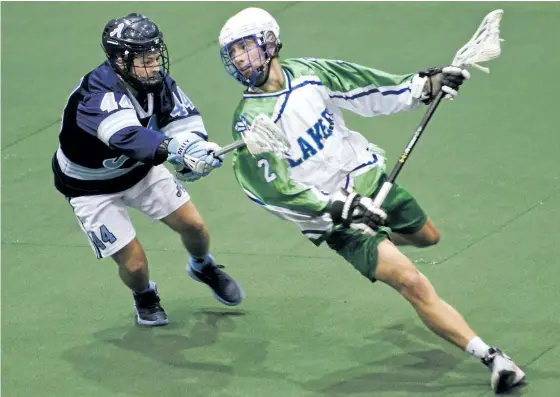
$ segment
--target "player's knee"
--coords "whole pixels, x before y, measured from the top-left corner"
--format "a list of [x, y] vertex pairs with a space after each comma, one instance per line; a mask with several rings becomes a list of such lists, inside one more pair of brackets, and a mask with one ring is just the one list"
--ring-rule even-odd
[[193, 236], [199, 237], [207, 234], [206, 226], [202, 218], [198, 218], [187, 223], [186, 221], [181, 228], [181, 234], [186, 237]]
[[414, 239], [414, 245], [418, 248], [424, 248], [438, 244], [440, 240], [440, 234], [438, 230], [434, 228], [429, 231], [429, 233], [425, 233], [419, 238]]
[[120, 272], [133, 273], [141, 273], [146, 271], [148, 265], [145, 255], [125, 255], [114, 255], [113, 258], [117, 264]]
[[112, 255], [113, 260], [116, 262], [119, 267], [125, 269], [129, 272], [137, 272], [144, 271], [147, 267], [147, 258], [143, 249], [138, 240], [135, 239], [126, 246]]
[[430, 293], [432, 289], [429, 280], [420, 272], [414, 266], [413, 268], [408, 269], [402, 274], [400, 279], [401, 287], [400, 292], [406, 299], [412, 302], [427, 301], [430, 297]]
[[145, 271], [146, 271], [147, 265], [147, 261], [141, 258], [131, 258], [130, 260], [119, 266], [124, 266], [129, 273], [141, 273]]
[[428, 219], [420, 231], [411, 235], [409, 239], [413, 244], [415, 246], [419, 248], [423, 248], [435, 245], [439, 243], [440, 239], [440, 233], [432, 221]]
[[418, 241], [417, 247], [419, 248], [423, 248], [435, 245], [439, 243], [440, 239], [440, 233], [436, 230], [424, 239], [419, 242]]
[[430, 246], [438, 244], [440, 242], [440, 238], [441, 238], [439, 230], [438, 230], [434, 228], [428, 240]]

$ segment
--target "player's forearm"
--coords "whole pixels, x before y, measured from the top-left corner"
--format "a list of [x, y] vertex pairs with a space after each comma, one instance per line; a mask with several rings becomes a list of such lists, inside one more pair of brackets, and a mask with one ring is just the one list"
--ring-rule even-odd
[[158, 165], [164, 162], [167, 158], [167, 143], [170, 138], [164, 134], [153, 130], [141, 127], [126, 127], [114, 134], [108, 141], [111, 148], [118, 150], [128, 157], [146, 164]]
[[185, 117], [181, 117], [172, 119], [169, 123], [163, 126], [160, 131], [171, 138], [175, 138], [180, 135], [186, 132], [192, 132], [198, 134], [203, 140], [208, 140], [208, 134], [205, 127], [200, 115], [196, 114]]
[[421, 101], [413, 96], [411, 90], [411, 86], [412, 78], [400, 82], [398, 85], [376, 86], [365, 87], [361, 91], [357, 90], [352, 92], [342, 93], [330, 92], [330, 96], [332, 100], [337, 106], [351, 111], [365, 117], [370, 117], [382, 115], [389, 115], [414, 109], [421, 105]]

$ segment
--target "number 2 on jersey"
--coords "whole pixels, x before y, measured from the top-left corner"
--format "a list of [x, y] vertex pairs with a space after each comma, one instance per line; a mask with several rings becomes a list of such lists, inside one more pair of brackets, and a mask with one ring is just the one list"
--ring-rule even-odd
[[267, 159], [260, 159], [257, 163], [258, 167], [260, 168], [264, 168], [264, 176], [267, 183], [269, 183], [277, 179], [277, 175], [275, 173], [271, 173], [270, 170], [270, 165]]

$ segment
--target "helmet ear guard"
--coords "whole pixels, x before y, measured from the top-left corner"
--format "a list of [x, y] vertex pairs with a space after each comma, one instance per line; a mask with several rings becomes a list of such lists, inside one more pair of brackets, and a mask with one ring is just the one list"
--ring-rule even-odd
[[259, 87], [266, 83], [268, 79], [270, 72], [270, 63], [274, 58], [278, 58], [280, 50], [282, 46], [281, 42], [277, 39], [275, 34], [271, 31], [263, 32], [262, 44], [260, 46], [263, 51], [265, 55], [265, 60], [261, 67], [258, 69], [259, 75], [256, 79], [254, 86]]
[[266, 46], [266, 50], [271, 50], [265, 52], [270, 53], [270, 57], [273, 58], [277, 58], [282, 47], [282, 44], [280, 40], [273, 31], [267, 31], [263, 33], [264, 37], [264, 41], [263, 45]]

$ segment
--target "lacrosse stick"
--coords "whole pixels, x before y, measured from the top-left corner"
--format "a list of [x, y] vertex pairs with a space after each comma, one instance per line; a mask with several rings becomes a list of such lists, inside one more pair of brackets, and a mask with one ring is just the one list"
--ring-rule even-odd
[[214, 156], [218, 157], [241, 147], [247, 147], [248, 151], [254, 156], [264, 153], [273, 153], [280, 158], [287, 158], [290, 147], [288, 139], [284, 133], [270, 118], [263, 114], [258, 114], [250, 127], [241, 133], [243, 140], [236, 141], [224, 147], [216, 152]]
[[[481, 66], [476, 63], [483, 62], [497, 58], [501, 52], [500, 42], [503, 41], [499, 36], [500, 32], [499, 27], [504, 11], [499, 9], [486, 15], [479, 27], [469, 42], [466, 43], [456, 54], [451, 65], [458, 67], [474, 67], [484, 72], [489, 73], [489, 69]], [[440, 91], [429, 107], [426, 113], [392, 171], [388, 178], [384, 183], [373, 201], [374, 207], [380, 208], [390, 191], [397, 177], [401, 171], [409, 156], [439, 105], [445, 95], [444, 91]]]

